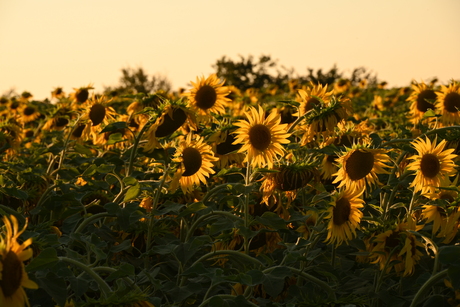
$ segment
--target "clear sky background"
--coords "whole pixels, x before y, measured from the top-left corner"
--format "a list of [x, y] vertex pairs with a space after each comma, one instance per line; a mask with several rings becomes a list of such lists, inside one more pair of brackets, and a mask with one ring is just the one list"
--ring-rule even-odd
[[387, 81], [390, 86], [408, 86], [412, 80], [428, 81], [436, 77], [443, 83], [460, 78], [460, 0], [387, 0], [383, 1], [355, 0], [320, 1], [300, 0], [275, 1], [271, 0], [167, 0], [0, 0], [0, 95], [13, 88], [19, 93], [29, 91], [38, 99], [45, 99], [56, 86], [62, 86], [67, 93], [78, 87], [94, 84], [97, 93], [105, 87], [117, 85], [124, 67], [142, 67], [149, 74], [162, 74], [172, 82], [173, 88], [186, 87], [200, 75], [207, 75], [215, 71], [211, 66], [224, 55], [238, 61], [238, 55], [258, 57], [263, 54], [269, 55], [281, 65], [294, 69], [300, 75], [307, 75], [307, 67], [328, 71], [335, 64], [347, 77], [354, 68], [363, 66], [377, 75], [380, 81]]

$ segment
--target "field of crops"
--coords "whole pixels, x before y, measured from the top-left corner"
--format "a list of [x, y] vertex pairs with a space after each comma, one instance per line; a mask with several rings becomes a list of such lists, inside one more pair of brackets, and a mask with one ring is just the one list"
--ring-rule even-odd
[[2, 219], [0, 250], [0, 306], [121, 306], [125, 307], [166, 306], [460, 306], [459, 190], [457, 173], [460, 163], [460, 83], [453, 80], [448, 83], [413, 81], [405, 88], [387, 88], [385, 82], [341, 78], [328, 85], [295, 78], [257, 87], [238, 88], [235, 83], [213, 75], [196, 77], [189, 88], [178, 91], [96, 93], [89, 84], [64, 94], [63, 88], [55, 88], [50, 100], [36, 101], [28, 92], [1, 97], [0, 150], [0, 212]]

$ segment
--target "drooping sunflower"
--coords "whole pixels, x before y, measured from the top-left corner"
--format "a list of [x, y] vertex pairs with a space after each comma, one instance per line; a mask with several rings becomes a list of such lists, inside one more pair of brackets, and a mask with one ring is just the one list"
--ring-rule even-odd
[[452, 81], [449, 86], [441, 85], [441, 91], [436, 92], [436, 107], [440, 110], [441, 114], [440, 118], [442, 125], [447, 126], [460, 123], [460, 85], [457, 81]]
[[300, 103], [298, 110], [298, 112], [292, 115], [299, 117], [303, 115], [314, 108], [314, 106], [320, 105], [321, 101], [327, 105], [330, 100], [330, 95], [331, 97], [333, 91], [327, 92], [327, 86], [323, 87], [322, 84], [315, 85], [311, 82], [311, 88], [306, 90], [302, 89], [297, 91], [296, 101]]
[[427, 85], [423, 82], [421, 83], [413, 82], [411, 86], [413, 91], [407, 99], [408, 102], [411, 102], [409, 113], [410, 120], [413, 124], [417, 124], [422, 119], [424, 114], [428, 111], [428, 109], [436, 110], [435, 101], [437, 96], [433, 88]]
[[93, 85], [91, 84], [90, 84], [87, 86], [78, 88], [74, 88], [75, 92], [73, 92], [70, 96], [73, 101], [78, 105], [79, 104], [85, 103], [88, 100], [89, 96], [89, 90], [94, 89]]
[[397, 274], [403, 273], [403, 276], [407, 276], [413, 274], [415, 268], [415, 264], [421, 259], [422, 254], [419, 248], [424, 248], [424, 246], [421, 242], [417, 240], [416, 236], [407, 230], [416, 230], [415, 223], [412, 219], [410, 221], [397, 224], [395, 228], [384, 231], [375, 235], [372, 240], [371, 255], [370, 254], [371, 263], [379, 264], [380, 270], [384, 270], [389, 273], [393, 267]]
[[332, 200], [325, 219], [329, 219], [328, 226], [327, 225], [328, 233], [326, 242], [335, 244], [337, 246], [341, 245], [343, 242], [347, 242], [356, 236], [356, 230], [359, 226], [363, 214], [360, 209], [364, 207], [364, 201], [361, 197], [365, 189], [357, 189], [353, 187], [348, 187], [336, 193], [332, 196]]
[[199, 185], [201, 183], [206, 183], [206, 177], [216, 172], [212, 168], [214, 162], [218, 160], [214, 155], [211, 146], [205, 143], [201, 136], [192, 137], [192, 133], [189, 133], [186, 138], [180, 140], [173, 159], [171, 160], [181, 163], [173, 178], [170, 185], [170, 189], [174, 191], [180, 186], [184, 194], [193, 191], [195, 185]]
[[217, 168], [225, 168], [233, 164], [240, 164], [243, 162], [245, 155], [242, 153], [237, 152], [242, 146], [242, 144], [233, 144], [236, 139], [233, 133], [232, 126], [227, 126], [216, 132], [211, 135], [208, 140], [208, 143], [213, 144], [212, 146], [216, 157], [219, 159], [216, 163]]
[[198, 116], [198, 119], [209, 120], [211, 117], [211, 113], [221, 114], [225, 113], [225, 103], [232, 101], [226, 97], [230, 92], [227, 87], [222, 85], [226, 82], [219, 80], [216, 74], [212, 74], [207, 78], [201, 77], [197, 77], [196, 82], [191, 81], [193, 88], [188, 92], [184, 94], [188, 99], [190, 104], [190, 108], [196, 112]]
[[367, 185], [372, 186], [379, 183], [377, 175], [388, 173], [384, 168], [388, 167], [387, 163], [391, 160], [384, 149], [370, 149], [367, 144], [363, 145], [354, 144], [351, 148], [345, 147], [346, 151], [341, 153], [337, 158], [337, 162], [340, 166], [339, 171], [332, 176], [337, 176], [332, 183], [339, 183], [338, 187], [346, 186], [347, 187], [354, 187], [360, 190], [366, 187]]
[[21, 244], [17, 241], [19, 237], [25, 230], [27, 225], [20, 231], [18, 229], [18, 223], [16, 218], [12, 214], [9, 218], [5, 216], [2, 219], [6, 230], [0, 237], [0, 306], [19, 307], [30, 306], [24, 288], [34, 289], [38, 289], [38, 285], [34, 281], [30, 280], [25, 270], [24, 261], [28, 260], [32, 257], [33, 253], [32, 249], [27, 247], [32, 243], [32, 238], [28, 239]]
[[14, 123], [6, 122], [0, 122], [0, 152], [5, 151], [7, 157], [13, 154], [18, 150], [23, 139], [23, 129], [18, 125]]
[[280, 124], [281, 118], [274, 108], [267, 118], [265, 118], [263, 109], [260, 105], [258, 109], [251, 107], [249, 111], [244, 113], [248, 120], [241, 120], [233, 125], [240, 127], [235, 131], [236, 137], [234, 144], [244, 144], [237, 152], [248, 152], [243, 162], [248, 162], [254, 167], [263, 167], [267, 166], [272, 169], [273, 163], [277, 155], [282, 155], [285, 150], [282, 145], [290, 142], [288, 139], [289, 135], [286, 131], [287, 124]]
[[352, 115], [352, 110], [351, 101], [347, 98], [338, 98], [333, 95], [327, 104], [321, 101], [320, 105], [313, 105], [305, 120], [305, 125], [300, 126], [298, 132], [302, 133], [301, 145], [305, 145], [312, 141], [316, 137], [319, 141], [319, 137], [327, 138], [329, 136], [334, 135], [335, 129], [339, 123], [344, 122], [348, 117]]
[[188, 124], [194, 131], [196, 128], [196, 121], [195, 114], [184, 105], [180, 103], [167, 103], [163, 104], [159, 107], [161, 110], [161, 114], [156, 120], [150, 127], [146, 133], [148, 141], [144, 148], [147, 151], [151, 151], [157, 148], [162, 147], [157, 139], [164, 138], [169, 136], [179, 129], [188, 122]]
[[71, 106], [68, 103], [63, 102], [56, 104], [56, 110], [52, 114], [50, 118], [46, 121], [42, 128], [44, 130], [56, 130], [60, 131], [64, 129], [69, 123], [71, 119], [75, 117], [75, 112]]
[[435, 192], [435, 189], [441, 185], [441, 181], [446, 177], [454, 175], [456, 172], [454, 159], [458, 156], [452, 153], [455, 149], [444, 149], [447, 142], [443, 140], [437, 144], [436, 138], [432, 143], [427, 136], [425, 140], [421, 139], [417, 139], [412, 143], [413, 147], [417, 150], [418, 154], [408, 158], [414, 160], [408, 164], [407, 169], [410, 170], [416, 171], [415, 177], [410, 186], [414, 188], [414, 193], [419, 191], [423, 194], [431, 194]]

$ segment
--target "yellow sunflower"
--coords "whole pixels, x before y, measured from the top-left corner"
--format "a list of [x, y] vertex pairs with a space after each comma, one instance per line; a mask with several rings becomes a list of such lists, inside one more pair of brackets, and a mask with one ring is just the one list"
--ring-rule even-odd
[[26, 124], [30, 122], [34, 121], [40, 117], [41, 115], [37, 107], [37, 106], [30, 104], [23, 104], [20, 111], [20, 116], [19, 120], [22, 124]]
[[64, 92], [62, 87], [56, 87], [51, 93], [51, 97], [56, 99], [60, 99], [64, 97], [65, 96], [65, 92]]
[[317, 99], [320, 98], [326, 105], [330, 101], [330, 97], [333, 91], [327, 92], [327, 86], [324, 87], [320, 84], [315, 86], [312, 82], [312, 87], [307, 90], [302, 90], [304, 89], [299, 90], [296, 97], [296, 101], [300, 103], [297, 113], [293, 114], [293, 116], [301, 116], [311, 110], [316, 106], [320, 105], [322, 103]]
[[343, 242], [347, 242], [356, 236], [356, 228], [358, 228], [363, 214], [360, 209], [364, 207], [364, 201], [360, 198], [365, 189], [348, 188], [348, 187], [336, 193], [332, 196], [332, 200], [325, 219], [329, 219], [328, 226], [327, 225], [328, 233], [326, 242], [335, 244], [337, 246], [341, 245]]
[[410, 186], [414, 188], [414, 193], [419, 191], [423, 194], [431, 194], [435, 192], [435, 189], [441, 185], [441, 181], [446, 177], [454, 175], [456, 172], [454, 159], [458, 156], [452, 153], [455, 149], [449, 149], [443, 150], [446, 144], [446, 140], [442, 140], [439, 144], [436, 144], [436, 138], [432, 143], [427, 136], [426, 140], [420, 139], [416, 139], [413, 143], [414, 148], [417, 150], [418, 154], [408, 158], [414, 160], [408, 164], [407, 169], [415, 171], [416, 173], [415, 177]]
[[413, 82], [411, 86], [412, 88], [412, 92], [406, 101], [411, 102], [409, 113], [409, 117], [411, 122], [415, 124], [419, 123], [425, 113], [429, 109], [436, 110], [434, 102], [436, 99], [436, 94], [432, 87], [428, 86], [423, 82], [421, 83]]
[[277, 155], [282, 155], [285, 150], [282, 145], [291, 142], [287, 139], [289, 135], [286, 131], [287, 124], [280, 124], [281, 118], [274, 108], [267, 118], [265, 118], [263, 109], [260, 105], [257, 109], [251, 107], [249, 111], [244, 113], [249, 121], [241, 120], [233, 125], [240, 127], [235, 131], [236, 137], [234, 144], [244, 144], [237, 152], [248, 152], [243, 162], [248, 162], [254, 167], [266, 167], [273, 168], [273, 162]]
[[30, 280], [25, 270], [24, 261], [28, 260], [32, 257], [33, 253], [32, 249], [27, 248], [32, 242], [31, 237], [21, 244], [17, 242], [18, 238], [25, 230], [27, 225], [20, 231], [18, 231], [18, 223], [16, 218], [11, 215], [8, 219], [5, 215], [2, 219], [6, 228], [6, 232], [2, 232], [0, 239], [0, 277], [0, 306], [19, 307], [30, 306], [24, 288], [34, 289], [38, 289], [38, 285], [34, 281]]
[[366, 187], [366, 185], [372, 186], [379, 183], [377, 174], [382, 174], [389, 173], [383, 168], [388, 167], [387, 163], [391, 160], [384, 149], [373, 149], [366, 147], [369, 145], [359, 145], [355, 144], [350, 148], [345, 147], [346, 151], [341, 154], [337, 159], [337, 163], [341, 166], [340, 167], [337, 173], [332, 175], [336, 177], [332, 183], [336, 183], [340, 182], [338, 186], [339, 188], [343, 186], [350, 187], [356, 187], [359, 191]]
[[170, 185], [170, 189], [174, 191], [180, 186], [184, 194], [193, 191], [195, 185], [199, 185], [201, 183], [206, 183], [206, 177], [216, 172], [212, 169], [214, 161], [215, 163], [218, 159], [214, 157], [211, 146], [205, 143], [202, 137], [198, 136], [192, 137], [191, 132], [186, 138], [179, 141], [179, 145], [172, 160], [180, 163], [180, 165], [174, 176]]
[[184, 94], [189, 100], [190, 106], [197, 114], [199, 119], [209, 120], [211, 117], [211, 113], [221, 114], [225, 113], [225, 104], [231, 100], [226, 97], [230, 92], [227, 87], [223, 86], [224, 81], [219, 80], [216, 74], [211, 74], [208, 78], [198, 77], [196, 82], [191, 82], [193, 88], [188, 92]]
[[441, 91], [436, 93], [436, 107], [440, 110], [441, 114], [440, 118], [442, 125], [447, 126], [460, 123], [460, 85], [457, 81], [453, 81], [447, 86], [441, 85]]

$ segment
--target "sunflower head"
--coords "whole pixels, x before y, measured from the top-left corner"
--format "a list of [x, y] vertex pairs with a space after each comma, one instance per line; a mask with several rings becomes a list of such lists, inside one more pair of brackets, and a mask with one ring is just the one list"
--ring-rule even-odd
[[80, 104], [84, 103], [88, 100], [89, 96], [89, 90], [94, 89], [94, 88], [91, 83], [87, 86], [78, 88], [74, 88], [75, 92], [71, 94], [71, 98], [77, 103]]
[[0, 293], [0, 300], [3, 306], [22, 306], [29, 305], [28, 298], [23, 288], [37, 289], [39, 285], [29, 279], [23, 263], [31, 258], [33, 254], [32, 249], [28, 248], [32, 242], [31, 238], [20, 244], [18, 241], [20, 235], [26, 230], [27, 223], [22, 230], [19, 230], [17, 219], [12, 214], [9, 218], [5, 216], [2, 219], [4, 223], [5, 230], [1, 232], [0, 243]]
[[453, 153], [454, 149], [445, 149], [446, 140], [443, 140], [437, 144], [437, 138], [432, 142], [427, 136], [426, 139], [416, 139], [412, 144], [417, 151], [417, 154], [408, 159], [414, 160], [408, 164], [407, 169], [410, 170], [416, 171], [415, 177], [410, 186], [414, 188], [414, 193], [419, 191], [423, 194], [430, 194], [434, 193], [436, 188], [440, 187], [442, 180], [449, 176], [455, 175], [456, 173], [454, 159], [458, 156]]
[[332, 175], [336, 177], [333, 183], [339, 183], [339, 187], [345, 186], [354, 187], [358, 189], [362, 189], [368, 185], [371, 186], [379, 183], [377, 176], [377, 174], [389, 173], [384, 168], [388, 167], [387, 163], [391, 160], [384, 149], [372, 149], [367, 145], [359, 145], [355, 144], [352, 148], [345, 147], [346, 151], [341, 153], [336, 161], [340, 166], [340, 167], [337, 173]]
[[337, 246], [352, 239], [356, 236], [356, 230], [359, 226], [363, 214], [360, 209], [364, 206], [364, 201], [361, 199], [364, 189], [359, 190], [353, 187], [349, 188], [346, 188], [334, 194], [325, 218], [329, 220], [328, 225], [328, 234], [326, 240], [329, 243], [333, 243]]
[[174, 155], [173, 161], [180, 163], [178, 168], [170, 185], [170, 190], [176, 190], [179, 185], [184, 193], [192, 192], [195, 186], [201, 183], [206, 183], [206, 177], [216, 172], [212, 169], [214, 161], [215, 163], [218, 159], [214, 157], [211, 146], [205, 143], [203, 138], [199, 136], [194, 136], [190, 133], [186, 138], [181, 139]]
[[441, 91], [437, 92], [436, 104], [437, 108], [441, 111], [441, 117], [440, 119], [443, 125], [446, 126], [460, 123], [460, 85], [457, 81], [453, 81], [447, 86], [441, 85]]
[[281, 119], [275, 108], [266, 119], [263, 110], [261, 106], [257, 109], [251, 107], [249, 111], [245, 113], [248, 120], [241, 120], [234, 125], [240, 127], [235, 131], [236, 137], [234, 144], [241, 144], [243, 145], [238, 152], [247, 153], [244, 162], [248, 162], [254, 167], [263, 167], [267, 166], [272, 169], [275, 156], [284, 154], [284, 148], [281, 144], [287, 144], [289, 135], [286, 131], [286, 124], [280, 124]]
[[191, 82], [193, 88], [188, 92], [184, 94], [189, 99], [190, 108], [196, 112], [199, 118], [209, 120], [211, 116], [211, 113], [222, 114], [225, 112], [225, 103], [232, 101], [226, 97], [230, 92], [226, 87], [222, 85], [226, 82], [220, 80], [215, 73], [206, 78], [198, 76], [196, 82]]
[[430, 110], [436, 110], [435, 103], [436, 98], [436, 94], [433, 88], [427, 85], [423, 82], [421, 83], [413, 82], [412, 87], [412, 92], [406, 100], [411, 103], [410, 107], [409, 116], [412, 123], [417, 124], [423, 117], [426, 111]]

